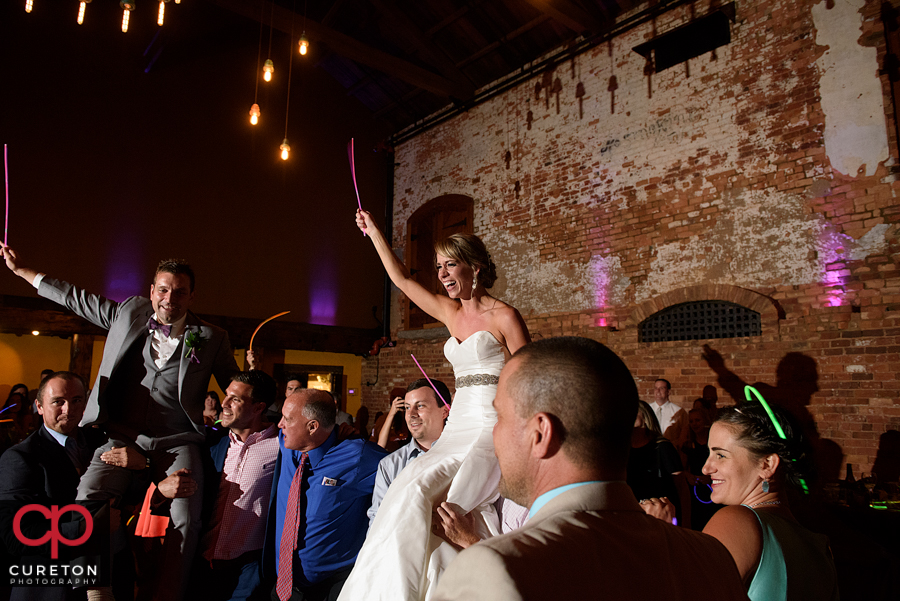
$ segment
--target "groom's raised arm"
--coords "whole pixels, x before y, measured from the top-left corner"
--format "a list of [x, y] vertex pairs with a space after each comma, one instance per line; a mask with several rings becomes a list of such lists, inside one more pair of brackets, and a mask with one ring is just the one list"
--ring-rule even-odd
[[119, 304], [103, 297], [89, 293], [63, 281], [45, 277], [45, 274], [26, 266], [14, 250], [0, 242], [0, 251], [7, 266], [14, 274], [22, 278], [37, 289], [39, 295], [62, 305], [101, 328], [108, 330], [117, 313]]

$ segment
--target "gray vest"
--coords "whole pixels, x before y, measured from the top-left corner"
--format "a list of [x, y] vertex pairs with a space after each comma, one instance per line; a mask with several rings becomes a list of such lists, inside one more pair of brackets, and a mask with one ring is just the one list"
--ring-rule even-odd
[[115, 377], [109, 380], [115, 389], [106, 391], [110, 430], [126, 436], [133, 441], [142, 438], [157, 439], [189, 434], [190, 440], [198, 436], [197, 430], [179, 402], [178, 383], [180, 360], [183, 350], [183, 340], [178, 346], [174, 354], [160, 370], [151, 355], [151, 336], [147, 333], [136, 341], [128, 350], [116, 368]]

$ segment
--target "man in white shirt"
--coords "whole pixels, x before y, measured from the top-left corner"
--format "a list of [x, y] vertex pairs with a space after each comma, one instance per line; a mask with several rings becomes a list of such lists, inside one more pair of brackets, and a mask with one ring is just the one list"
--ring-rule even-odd
[[[423, 378], [415, 381], [408, 387], [405, 396], [394, 400], [391, 413], [405, 410], [405, 420], [411, 434], [410, 442], [381, 460], [377, 470], [371, 506], [367, 513], [371, 525], [390, 484], [408, 463], [420, 454], [429, 451], [441, 434], [450, 410], [438, 397], [427, 380]], [[441, 380], [431, 380], [448, 404], [451, 400], [448, 387]], [[388, 420], [393, 419], [393, 415], [389, 415]]]
[[655, 381], [654, 388], [655, 403], [650, 403], [659, 423], [662, 434], [671, 441], [678, 450], [686, 442], [688, 434], [688, 415], [682, 408], [669, 400], [671, 385], [668, 380], [660, 378]]

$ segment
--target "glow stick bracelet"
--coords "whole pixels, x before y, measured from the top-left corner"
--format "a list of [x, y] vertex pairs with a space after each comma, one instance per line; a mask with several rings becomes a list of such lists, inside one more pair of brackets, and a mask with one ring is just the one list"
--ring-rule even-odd
[[449, 403], [444, 399], [433, 383], [412, 353], [410, 355], [422, 373], [425, 378], [434, 390], [438, 397], [443, 402], [446, 407], [450, 407]]
[[283, 315], [290, 313], [290, 311], [285, 311], [272, 316], [262, 322], [255, 330], [251, 337], [248, 351], [252, 351], [252, 347], [255, 336], [262, 326], [271, 321]]

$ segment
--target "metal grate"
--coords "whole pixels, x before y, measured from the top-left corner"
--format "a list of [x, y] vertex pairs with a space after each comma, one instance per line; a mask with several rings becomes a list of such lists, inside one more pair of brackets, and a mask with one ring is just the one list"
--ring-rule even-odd
[[761, 334], [761, 323], [759, 313], [739, 305], [723, 301], [701, 301], [680, 304], [669, 307], [647, 318], [640, 326], [639, 334], [641, 342], [656, 342], [757, 336]]

